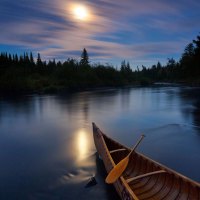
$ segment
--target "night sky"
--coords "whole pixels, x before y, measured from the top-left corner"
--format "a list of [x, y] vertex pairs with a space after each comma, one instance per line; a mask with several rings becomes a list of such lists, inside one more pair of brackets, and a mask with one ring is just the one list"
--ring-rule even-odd
[[[83, 1], [61, 0], [0, 0], [0, 52], [21, 53], [25, 51], [32, 51], [36, 57], [38, 52], [41, 53], [42, 59], [47, 59], [66, 60], [68, 57], [79, 58], [83, 48], [87, 48], [91, 62], [111, 63], [115, 66], [119, 66], [123, 59], [128, 60], [133, 67], [144, 65], [148, 67], [160, 61], [163, 65], [167, 62], [167, 58], [179, 59], [186, 45], [196, 38], [200, 31], [200, 0], [114, 0], [91, 0]], [[83, 6], [87, 11], [87, 16], [83, 19], [78, 19], [74, 14], [74, 8], [78, 6]]]

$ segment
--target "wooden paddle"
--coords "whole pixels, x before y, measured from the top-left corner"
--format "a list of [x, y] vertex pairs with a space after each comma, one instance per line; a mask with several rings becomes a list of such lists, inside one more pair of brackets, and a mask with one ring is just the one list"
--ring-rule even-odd
[[138, 141], [134, 147], [129, 154], [116, 165], [114, 167], [110, 172], [106, 178], [106, 183], [111, 184], [115, 182], [122, 174], [126, 168], [128, 164], [130, 155], [131, 155], [134, 150], [135, 152], [135, 150], [145, 136], [146, 135], [141, 135], [140, 139]]

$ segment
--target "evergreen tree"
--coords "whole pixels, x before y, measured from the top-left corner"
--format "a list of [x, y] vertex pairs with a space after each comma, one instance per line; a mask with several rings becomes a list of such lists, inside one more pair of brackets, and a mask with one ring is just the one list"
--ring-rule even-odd
[[86, 49], [84, 48], [82, 53], [81, 56], [80, 65], [88, 65], [89, 63], [89, 57]]
[[9, 64], [12, 63], [12, 57], [10, 53], [8, 57]]
[[193, 43], [189, 43], [186, 47], [184, 51], [184, 52], [183, 56], [187, 56], [188, 57], [189, 56], [190, 57], [194, 56], [195, 52], [194, 44]]
[[199, 55], [200, 57], [200, 36], [197, 36], [197, 40], [193, 40], [193, 42], [195, 45], [195, 49], [194, 52], [195, 50], [195, 55]]
[[19, 61], [20, 65], [24, 63], [24, 60], [22, 55], [20, 55]]
[[39, 66], [43, 66], [41, 65], [43, 64], [39, 53], [38, 52], [37, 62], [36, 63], [37, 67]]
[[126, 66], [126, 61], [124, 59], [121, 63], [121, 67], [120, 70], [121, 72], [125, 72]]
[[197, 79], [200, 79], [200, 34], [195, 41], [194, 39], [193, 42], [195, 44], [194, 55], [193, 59], [194, 65], [194, 71], [195, 75], [199, 78]]
[[157, 66], [156, 66], [159, 71], [162, 67], [161, 63], [158, 61]]
[[17, 65], [19, 60], [18, 58], [18, 55], [16, 53], [14, 56], [14, 61]]
[[30, 62], [33, 66], [34, 63], [35, 65], [33, 55], [31, 51], [30, 56]]
[[176, 65], [176, 61], [172, 58], [168, 58], [167, 66], [170, 67], [175, 67]]
[[28, 65], [30, 64], [30, 61], [28, 53], [26, 51], [25, 56], [25, 64]]
[[131, 70], [130, 63], [128, 61], [126, 67], [126, 72], [128, 73], [132, 73], [132, 68]]

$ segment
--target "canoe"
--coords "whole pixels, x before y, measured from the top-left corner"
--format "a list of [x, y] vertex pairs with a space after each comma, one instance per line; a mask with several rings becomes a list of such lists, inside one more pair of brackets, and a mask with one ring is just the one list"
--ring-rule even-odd
[[[192, 200], [200, 200], [200, 184], [155, 161], [140, 153], [134, 151], [130, 156], [128, 165], [125, 170], [122, 174], [113, 184], [117, 192], [121, 199], [126, 200], [145, 200], [149, 199], [154, 200]], [[131, 150], [110, 138], [106, 135], [93, 123], [93, 133], [94, 141], [97, 151], [103, 162], [108, 174], [112, 170], [115, 165], [128, 155]]]

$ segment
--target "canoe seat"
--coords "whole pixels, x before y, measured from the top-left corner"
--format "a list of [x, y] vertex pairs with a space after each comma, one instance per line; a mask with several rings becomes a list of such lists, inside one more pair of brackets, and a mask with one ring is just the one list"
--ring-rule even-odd
[[149, 176], [156, 175], [154, 174], [166, 173], [166, 171], [164, 170], [157, 170], [159, 171], [155, 171], [147, 173], [133, 177], [125, 180], [127, 181], [125, 182], [129, 183], [135, 180]]
[[110, 153], [113, 153], [121, 151], [126, 151], [127, 149], [122, 148], [120, 149], [111, 150]]

